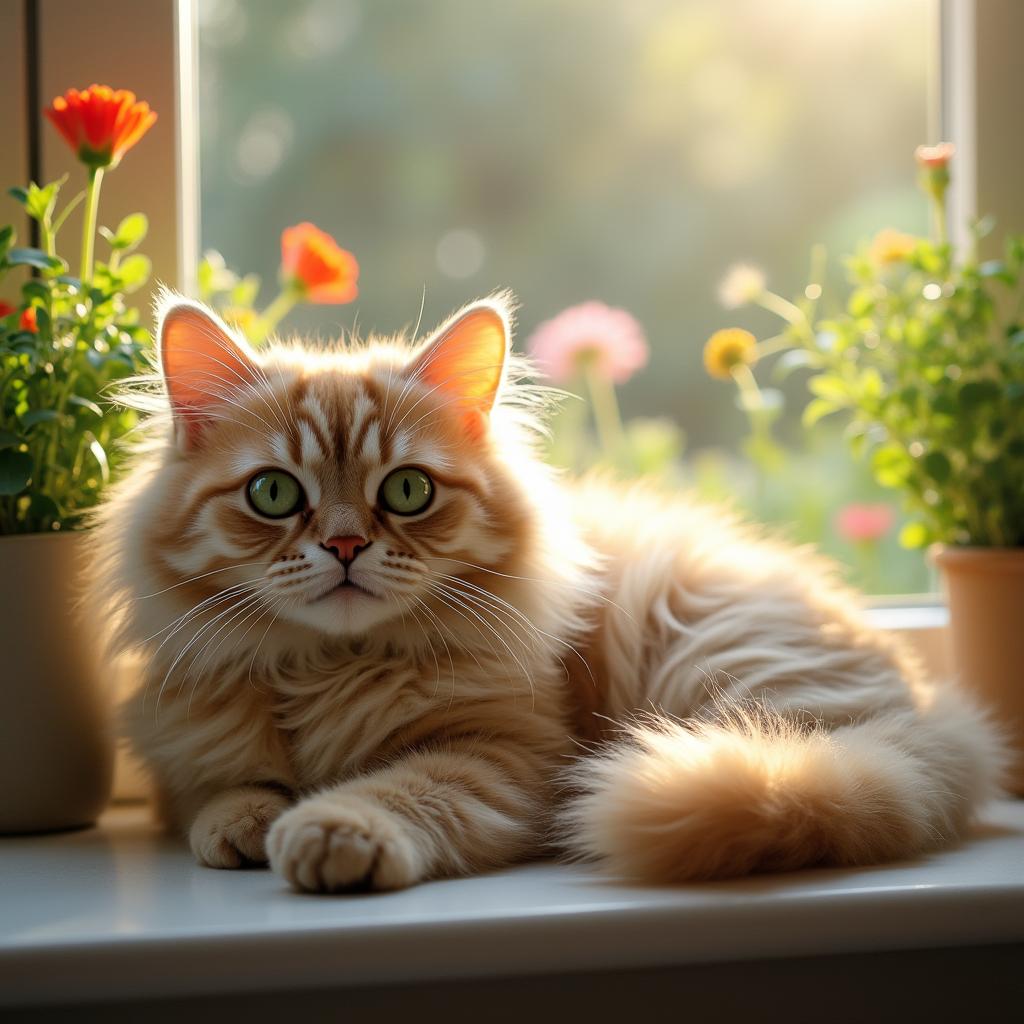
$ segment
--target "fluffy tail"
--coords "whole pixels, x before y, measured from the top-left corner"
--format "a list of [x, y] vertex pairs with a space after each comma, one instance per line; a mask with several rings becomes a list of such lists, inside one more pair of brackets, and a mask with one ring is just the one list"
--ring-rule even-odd
[[996, 794], [1005, 759], [1001, 740], [987, 719], [964, 695], [951, 690], [938, 694], [928, 710], [894, 710], [831, 731], [798, 726], [770, 712], [730, 711], [720, 722], [683, 725], [665, 718], [628, 727], [626, 741], [578, 764], [573, 779], [582, 791], [568, 808], [569, 845], [579, 854], [603, 860], [612, 872], [651, 882], [734, 877], [754, 872], [790, 870], [817, 864], [854, 865], [907, 857], [959, 838], [977, 808]]

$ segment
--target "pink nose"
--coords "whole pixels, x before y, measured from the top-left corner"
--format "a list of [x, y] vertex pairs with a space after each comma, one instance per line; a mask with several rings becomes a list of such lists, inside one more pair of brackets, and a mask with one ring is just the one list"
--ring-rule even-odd
[[353, 535], [332, 538], [322, 544], [323, 548], [333, 553], [336, 558], [346, 565], [354, 560], [358, 553], [367, 548], [371, 544], [365, 538]]

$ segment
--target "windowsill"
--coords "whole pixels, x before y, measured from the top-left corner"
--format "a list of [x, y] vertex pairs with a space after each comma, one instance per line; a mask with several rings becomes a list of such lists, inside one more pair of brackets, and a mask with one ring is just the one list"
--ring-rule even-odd
[[1024, 802], [1003, 802], [991, 807], [968, 844], [903, 864], [856, 870], [818, 870], [725, 883], [663, 888], [626, 886], [579, 867], [540, 863], [478, 878], [436, 882], [397, 894], [332, 897], [297, 896], [269, 871], [222, 872], [197, 867], [183, 844], [160, 836], [140, 806], [110, 810], [97, 829], [44, 837], [0, 839], [0, 1002], [8, 1005], [391, 984], [426, 979], [495, 977], [897, 950], [976, 946], [1024, 941]]

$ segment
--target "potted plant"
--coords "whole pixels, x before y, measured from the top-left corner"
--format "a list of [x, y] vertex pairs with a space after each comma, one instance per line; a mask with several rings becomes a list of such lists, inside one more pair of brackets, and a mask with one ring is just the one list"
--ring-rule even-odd
[[779, 352], [782, 368], [806, 367], [812, 398], [802, 413], [807, 426], [835, 413], [846, 414], [846, 435], [856, 455], [869, 457], [878, 482], [901, 491], [911, 519], [900, 535], [906, 547], [932, 546], [932, 557], [942, 572], [950, 609], [953, 650], [958, 675], [997, 712], [1016, 748], [1011, 784], [1024, 794], [1024, 573], [1024, 237], [1008, 236], [1003, 258], [981, 261], [976, 243], [993, 228], [990, 219], [973, 225], [970, 250], [958, 257], [946, 236], [946, 200], [953, 146], [919, 147], [920, 180], [931, 207], [933, 230], [925, 239], [887, 228], [845, 262], [850, 286], [843, 307], [828, 317], [819, 314], [825, 259], [815, 254], [811, 282], [795, 302], [768, 290], [763, 273], [753, 267], [734, 267], [723, 283], [720, 296], [729, 307], [755, 303], [779, 315], [784, 325], [778, 335], [761, 341], [740, 328], [726, 328], [709, 338], [704, 359], [711, 374], [734, 381], [756, 437], [766, 435], [777, 393], [767, 403], [753, 371], [756, 363]]
[[[34, 223], [39, 247], [19, 246], [12, 226], [0, 228], [0, 384], [0, 649], [4, 650], [3, 687], [4, 714], [0, 716], [0, 773], [6, 788], [0, 807], [0, 833], [76, 827], [93, 821], [109, 797], [113, 751], [108, 725], [107, 688], [97, 665], [96, 627], [79, 606], [82, 560], [81, 529], [119, 463], [118, 441], [135, 425], [135, 414], [109, 406], [105, 393], [111, 384], [140, 370], [151, 338], [127, 297], [145, 284], [150, 274], [150, 260], [136, 251], [148, 231], [146, 216], [134, 213], [112, 229], [98, 227], [98, 205], [103, 178], [150, 128], [157, 116], [131, 93], [97, 85], [56, 98], [45, 113], [76, 152], [86, 171], [84, 188], [68, 201], [64, 197], [66, 180], [9, 190]], [[74, 274], [62, 254], [62, 228], [70, 212], [83, 207], [82, 247]], [[24, 275], [18, 299], [8, 290], [17, 274]]]

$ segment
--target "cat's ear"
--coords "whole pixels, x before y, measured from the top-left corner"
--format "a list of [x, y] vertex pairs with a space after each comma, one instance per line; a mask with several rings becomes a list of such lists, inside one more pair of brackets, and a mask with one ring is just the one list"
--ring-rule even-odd
[[247, 345], [235, 336], [217, 315], [202, 305], [185, 300], [171, 299], [159, 311], [158, 346], [159, 360], [174, 417], [178, 443], [182, 450], [191, 450], [200, 444], [204, 428], [214, 419], [218, 407], [230, 406], [236, 394], [252, 390], [261, 373], [254, 355]]
[[510, 334], [509, 313], [505, 304], [495, 298], [474, 303], [466, 307], [439, 327], [412, 363], [410, 372], [429, 387], [450, 396], [454, 404], [463, 408], [472, 423], [490, 412], [496, 400], [505, 374]]

